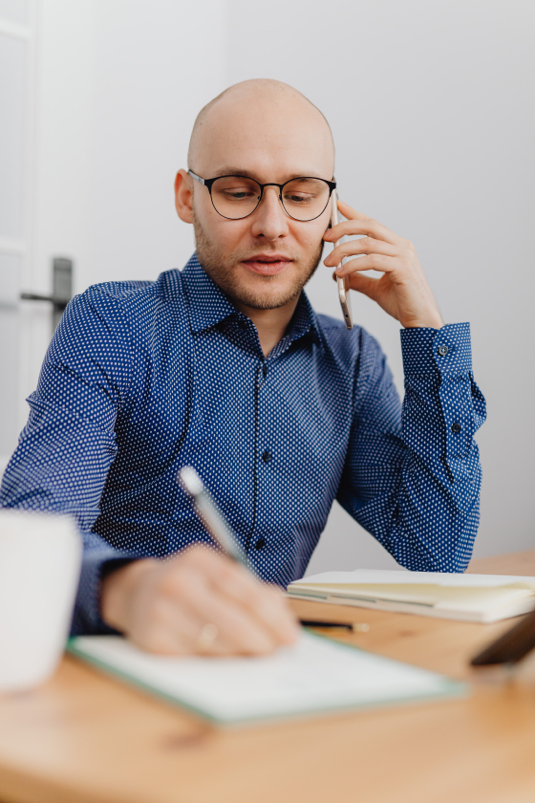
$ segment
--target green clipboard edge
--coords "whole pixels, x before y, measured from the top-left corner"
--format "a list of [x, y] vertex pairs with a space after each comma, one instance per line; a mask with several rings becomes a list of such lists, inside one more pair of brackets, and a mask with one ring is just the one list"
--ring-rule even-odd
[[[228, 728], [274, 722], [286, 722], [330, 715], [338, 713], [374, 709], [381, 709], [391, 706], [400, 707], [414, 703], [435, 701], [445, 699], [465, 697], [469, 692], [468, 684], [435, 673], [443, 678], [443, 691], [428, 695], [417, 695], [396, 699], [361, 704], [361, 703], [334, 705], [328, 708], [310, 709], [306, 711], [272, 716], [267, 715], [259, 718], [254, 716], [233, 720], [222, 719], [215, 717], [205, 710], [194, 706], [184, 700], [168, 694], [125, 673], [77, 648], [76, 644], [77, 638], [72, 636], [67, 642], [66, 651], [85, 662], [90, 664], [105, 674], [113, 676], [131, 686], [174, 705], [198, 716], [216, 726]], [[375, 654], [354, 645], [341, 642], [313, 632], [309, 628], [305, 628], [310, 635], [336, 644], [341, 647], [372, 655], [387, 662], [408, 665], [403, 662]]]

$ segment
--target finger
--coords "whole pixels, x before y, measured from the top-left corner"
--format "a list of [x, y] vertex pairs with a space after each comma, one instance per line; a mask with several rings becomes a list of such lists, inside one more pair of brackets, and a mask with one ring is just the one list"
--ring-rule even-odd
[[280, 589], [258, 581], [250, 575], [249, 578], [244, 578], [242, 583], [229, 583], [226, 578], [218, 580], [218, 587], [220, 591], [236, 602], [258, 620], [259, 625], [268, 629], [278, 644], [292, 644], [297, 637], [299, 631], [296, 618]]
[[[212, 596], [210, 575], [218, 570], [223, 572], [234, 565], [230, 560], [202, 546], [198, 545], [183, 551], [171, 559], [163, 566], [155, 592], [156, 599], [151, 606], [144, 629], [148, 634], [142, 633], [143, 641], [139, 637], [136, 641], [152, 651], [176, 654], [184, 653], [225, 654], [241, 652], [226, 636], [214, 605], [206, 605], [202, 598]], [[203, 627], [207, 624], [214, 624], [217, 629], [217, 637], [207, 650], [200, 639]], [[267, 651], [266, 644], [256, 645], [253, 638], [253, 651]]]
[[221, 593], [215, 593], [212, 587], [206, 582], [206, 578], [196, 573], [191, 572], [183, 581], [181, 585], [184, 600], [200, 619], [216, 626], [220, 635], [221, 644], [238, 654], [266, 654], [272, 651], [278, 645], [266, 628], [259, 626], [258, 622], [242, 607], [231, 601]]
[[379, 283], [380, 279], [371, 277], [358, 273], [354, 273], [349, 278], [349, 283], [350, 289], [363, 294], [376, 301], [376, 299], [379, 288]]
[[[174, 601], [174, 610], [170, 617], [170, 625], [175, 630], [177, 641], [180, 645], [185, 645], [185, 653], [218, 656], [226, 656], [235, 654], [236, 650], [230, 645], [219, 627], [217, 622], [201, 618], [189, 600], [179, 607]], [[216, 630], [210, 640], [206, 641], [204, 634], [206, 626]], [[184, 620], [187, 619], [187, 626]]]
[[186, 604], [178, 605], [176, 600], [166, 599], [159, 599], [158, 604], [158, 612], [152, 616], [149, 631], [146, 639], [136, 639], [137, 643], [144, 648], [159, 654], [174, 655], [190, 655], [194, 654], [213, 655], [229, 655], [234, 652], [220, 636], [217, 626], [213, 640], [207, 643], [202, 639], [204, 627], [208, 624], [213, 626], [212, 622], [203, 621], [190, 606]]
[[278, 644], [294, 643], [298, 633], [298, 627], [296, 619], [281, 591], [276, 587], [261, 582], [241, 565], [219, 554], [205, 550], [190, 550], [190, 560], [194, 560], [196, 569], [204, 573], [218, 592], [226, 595], [229, 600], [241, 606], [249, 615], [258, 620], [258, 625], [269, 630]]
[[329, 241], [337, 241], [344, 236], [350, 236], [363, 234], [395, 245], [402, 245], [406, 240], [390, 230], [386, 226], [371, 218], [358, 219], [352, 219], [341, 222], [332, 228], [327, 230], [324, 236], [324, 240]]
[[338, 199], [337, 207], [343, 216], [349, 219], [354, 220], [368, 220], [371, 218], [364, 213], [360, 212], [356, 210], [346, 203]]
[[337, 268], [335, 272], [337, 276], [347, 276], [355, 272], [360, 271], [374, 270], [386, 273], [393, 273], [399, 266], [399, 262], [397, 258], [378, 254], [372, 254], [354, 259]]
[[193, 644], [197, 638], [202, 626], [201, 620], [183, 606], [177, 605], [176, 600], [172, 600], [160, 595], [159, 597], [153, 601], [141, 626], [134, 628], [128, 634], [129, 639], [138, 646], [153, 653], [169, 655], [178, 655], [191, 654]]
[[236, 567], [235, 577], [226, 576], [218, 579], [217, 591], [228, 596], [230, 600], [237, 603], [241, 608], [243, 613], [253, 621], [255, 626], [267, 631], [277, 645], [294, 643], [299, 633], [299, 629], [296, 618], [281, 591], [276, 587], [259, 581], [241, 567]]
[[400, 250], [389, 243], [369, 237], [362, 237], [364, 238], [349, 241], [338, 246], [330, 253], [324, 261], [324, 265], [333, 267], [339, 265], [344, 257], [360, 254], [367, 254], [376, 253], [391, 256], [397, 256]]

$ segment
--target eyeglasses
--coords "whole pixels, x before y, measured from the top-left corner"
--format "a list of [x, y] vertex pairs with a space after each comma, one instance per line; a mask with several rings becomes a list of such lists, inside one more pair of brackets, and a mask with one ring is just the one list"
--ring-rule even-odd
[[261, 202], [265, 186], [279, 187], [279, 198], [284, 210], [289, 217], [300, 222], [308, 222], [317, 218], [325, 211], [332, 193], [336, 186], [336, 182], [313, 177], [297, 177], [282, 184], [270, 183], [262, 184], [248, 177], [231, 175], [205, 179], [188, 170], [189, 175], [208, 189], [214, 209], [226, 219], [237, 220], [245, 218], [252, 214]]

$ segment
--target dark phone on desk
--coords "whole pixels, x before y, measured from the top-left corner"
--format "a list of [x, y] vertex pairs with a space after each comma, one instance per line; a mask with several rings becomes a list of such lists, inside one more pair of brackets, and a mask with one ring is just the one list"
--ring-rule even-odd
[[535, 611], [528, 614], [494, 641], [485, 647], [482, 651], [472, 658], [470, 662], [472, 666], [485, 666], [497, 664], [512, 664], [519, 661], [535, 648]]

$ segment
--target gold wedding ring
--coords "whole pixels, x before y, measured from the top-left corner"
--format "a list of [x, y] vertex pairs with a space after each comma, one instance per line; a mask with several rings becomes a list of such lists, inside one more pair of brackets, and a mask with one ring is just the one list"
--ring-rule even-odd
[[217, 638], [218, 634], [218, 629], [216, 625], [212, 623], [206, 623], [202, 628], [199, 634], [197, 641], [199, 647], [204, 650], [208, 650], [213, 644]]

